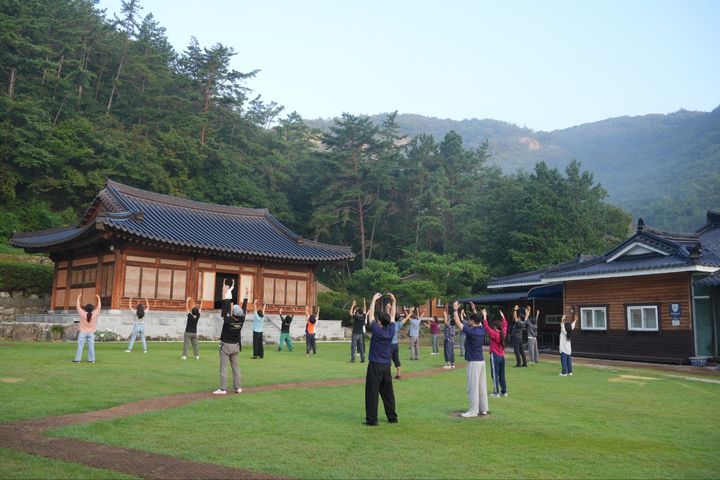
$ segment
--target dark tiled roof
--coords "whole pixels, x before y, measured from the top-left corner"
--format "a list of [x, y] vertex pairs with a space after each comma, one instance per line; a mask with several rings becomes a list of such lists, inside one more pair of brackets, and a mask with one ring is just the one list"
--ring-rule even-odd
[[697, 286], [716, 287], [720, 286], [720, 271], [710, 276], [700, 280], [697, 280], [693, 283]]
[[208, 254], [228, 255], [282, 261], [321, 263], [352, 260], [354, 255], [349, 247], [334, 246], [306, 240], [290, 231], [265, 209], [251, 209], [204, 203], [141, 190], [108, 180], [105, 187], [88, 210], [78, 227], [42, 232], [15, 235], [11, 241], [14, 246], [30, 249], [40, 250], [70, 242], [81, 236], [100, 231], [111, 231], [131, 239], [140, 239], [202, 252]]
[[478, 305], [485, 304], [492, 304], [496, 302], [503, 302], [518, 301], [527, 298], [528, 292], [527, 290], [516, 292], [507, 292], [479, 295], [478, 295], [457, 300], [461, 303], [469, 303], [471, 302]]
[[[573, 261], [549, 267], [545, 269], [492, 279], [488, 283], [488, 288], [499, 288], [520, 285], [542, 284], [567, 279], [572, 279], [595, 276], [612, 276], [616, 274], [629, 274], [656, 270], [659, 274], [665, 271], [691, 271], [697, 267], [720, 268], [720, 213], [708, 211], [706, 224], [694, 233], [682, 233], [666, 232], [646, 226], [640, 220], [637, 233], [606, 254], [595, 257], [580, 257]], [[626, 253], [636, 245], [647, 247], [648, 253], [633, 255]]]

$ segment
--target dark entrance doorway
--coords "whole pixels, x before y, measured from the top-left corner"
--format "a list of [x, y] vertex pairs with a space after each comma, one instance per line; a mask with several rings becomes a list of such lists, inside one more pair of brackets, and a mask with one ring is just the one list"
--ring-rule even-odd
[[218, 310], [222, 309], [222, 295], [223, 285], [226, 280], [229, 284], [233, 279], [234, 283], [234, 287], [232, 291], [232, 303], [237, 304], [239, 284], [239, 274], [230, 274], [218, 272], [215, 279], [214, 308]]

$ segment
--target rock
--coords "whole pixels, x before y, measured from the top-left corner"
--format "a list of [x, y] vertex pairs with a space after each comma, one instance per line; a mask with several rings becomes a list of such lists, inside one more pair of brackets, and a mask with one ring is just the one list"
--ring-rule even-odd
[[15, 324], [12, 333], [12, 339], [17, 340], [24, 341], [35, 340], [41, 337], [43, 330], [40, 326], [32, 324]]
[[10, 293], [2, 291], [1, 293], [0, 291], [0, 298], [9, 298], [11, 296]]
[[29, 299], [34, 300], [38, 300], [39, 298], [40, 297], [36, 294], [31, 294], [29, 297]]

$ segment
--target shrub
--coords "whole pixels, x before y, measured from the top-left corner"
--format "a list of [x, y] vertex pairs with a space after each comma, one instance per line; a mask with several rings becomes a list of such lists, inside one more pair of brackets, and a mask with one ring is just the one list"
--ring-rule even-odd
[[5, 291], [9, 292], [20, 291], [32, 294], [45, 295], [50, 293], [52, 288], [53, 269], [52, 265], [28, 263], [2, 259], [0, 262], [0, 291]]
[[96, 341], [103, 342], [112, 342], [116, 341], [121, 340], [121, 338], [118, 333], [114, 332], [110, 329], [106, 329], [105, 331], [97, 333], [95, 337]]
[[317, 297], [318, 304], [321, 310], [321, 319], [337, 319], [341, 320], [344, 326], [352, 326], [352, 320], [349, 315], [349, 310], [351, 302], [350, 298], [347, 293], [339, 292], [325, 292], [323, 293], [319, 293]]

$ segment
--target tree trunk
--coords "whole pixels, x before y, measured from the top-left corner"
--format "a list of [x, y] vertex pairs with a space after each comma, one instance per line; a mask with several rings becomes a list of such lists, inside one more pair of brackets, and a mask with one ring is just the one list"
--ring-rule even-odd
[[359, 226], [360, 230], [361, 252], [361, 264], [362, 268], [365, 268], [366, 264], [365, 239], [364, 213], [362, 198], [362, 196], [358, 196], [357, 202], [358, 204]]
[[55, 127], [56, 125], [64, 105], [64, 101], [63, 101], [60, 106], [54, 118], [52, 126]]
[[11, 99], [14, 95], [14, 91], [16, 80], [16, 71], [15, 67], [12, 67], [10, 73], [9, 86], [8, 91], [8, 95]]
[[59, 79], [61, 75], [61, 72], [63, 64], [64, 58], [64, 54], [62, 54], [60, 59], [57, 72], [57, 78]]

